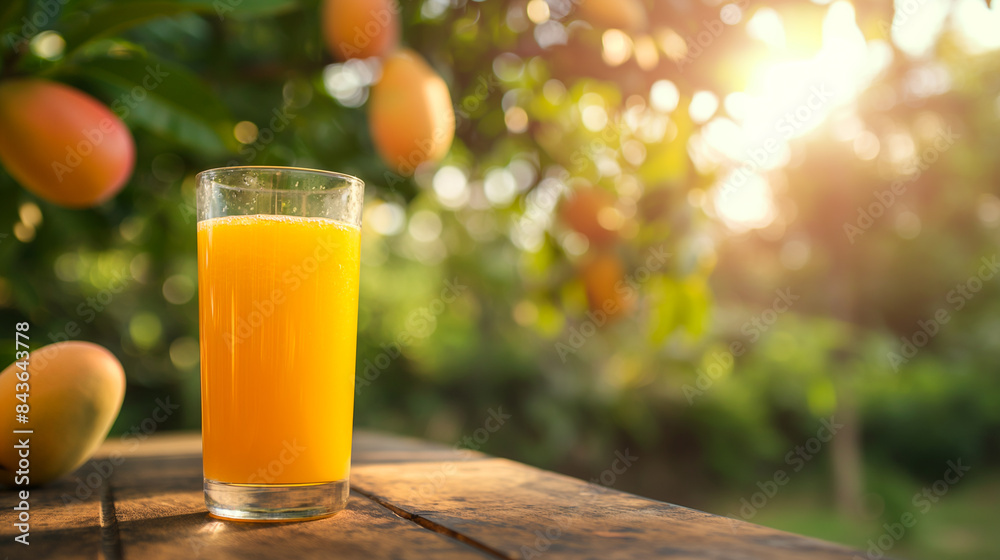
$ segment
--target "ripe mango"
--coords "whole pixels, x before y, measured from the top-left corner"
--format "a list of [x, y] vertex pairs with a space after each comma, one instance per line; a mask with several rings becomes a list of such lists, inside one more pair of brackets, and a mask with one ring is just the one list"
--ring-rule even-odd
[[[15, 406], [23, 403], [15, 396], [24, 392], [23, 382], [16, 376], [23, 370], [15, 363], [7, 367], [0, 375], [0, 431], [8, 441], [12, 438], [30, 439], [28, 484], [35, 486], [54, 480], [76, 469], [89, 459], [105, 438], [117, 416], [124, 398], [125, 380], [123, 368], [113, 354], [101, 346], [87, 342], [68, 341], [53, 344], [31, 351], [28, 368], [28, 422], [23, 424], [16, 421]], [[19, 458], [17, 449], [11, 445], [0, 446], [0, 483], [14, 485]], [[12, 430], [33, 430], [33, 434], [13, 434]]]
[[603, 226], [599, 218], [601, 211], [606, 208], [613, 209], [616, 201], [614, 196], [609, 191], [594, 187], [589, 187], [574, 191], [560, 206], [559, 214], [563, 221], [576, 231], [584, 235], [591, 244], [598, 246], [606, 246], [614, 242], [618, 237], [618, 233]]
[[0, 82], [0, 161], [13, 178], [29, 190], [52, 203], [71, 208], [83, 208], [98, 205], [115, 195], [131, 176], [135, 162], [135, 148], [133, 138], [124, 123], [102, 103], [88, 95], [69, 86], [41, 79], [14, 79]]
[[399, 7], [395, 0], [325, 0], [322, 9], [321, 18], [323, 35], [328, 47], [332, 54], [342, 60], [353, 58], [365, 58], [384, 55], [397, 47], [400, 34]]
[[628, 314], [632, 308], [634, 294], [626, 278], [624, 266], [621, 260], [615, 254], [602, 252], [597, 254], [582, 264], [580, 271], [585, 288], [590, 309], [595, 313], [599, 311], [606, 313], [609, 321]]
[[442, 78], [414, 51], [403, 49], [393, 54], [385, 60], [381, 80], [373, 86], [368, 110], [370, 131], [376, 148], [383, 161], [403, 176], [410, 176], [421, 163], [439, 161], [447, 154], [455, 134], [455, 116], [448, 87]]

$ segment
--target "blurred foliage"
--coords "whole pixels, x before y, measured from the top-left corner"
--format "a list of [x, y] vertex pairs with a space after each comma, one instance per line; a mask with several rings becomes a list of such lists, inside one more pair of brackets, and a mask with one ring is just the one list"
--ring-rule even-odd
[[[763, 83], [763, 97], [781, 94], [780, 76], [761, 72], [762, 61], [811, 56], [830, 40], [850, 4], [779, 0], [760, 3], [638, 2], [649, 17], [627, 34], [578, 18], [573, 0], [482, 2], [428, 0], [402, 3], [403, 42], [425, 56], [450, 85], [457, 119], [457, 138], [445, 162], [404, 179], [387, 170], [372, 148], [363, 106], [379, 68], [375, 61], [332, 61], [320, 37], [317, 2], [308, 0], [134, 1], [69, 0], [29, 31], [30, 47], [13, 56], [10, 41], [53, 2], [21, 0], [0, 9], [4, 78], [29, 73], [72, 84], [106, 102], [133, 129], [139, 160], [130, 183], [114, 200], [90, 211], [68, 211], [37, 199], [0, 174], [0, 316], [5, 324], [30, 319], [35, 344], [68, 338], [99, 342], [121, 357], [130, 387], [114, 433], [124, 433], [149, 414], [157, 397], [171, 395], [183, 408], [159, 429], [194, 429], [200, 424], [193, 174], [222, 165], [283, 165], [331, 169], [359, 176], [367, 183], [357, 372], [372, 371], [370, 383], [358, 385], [356, 424], [455, 443], [482, 425], [490, 408], [502, 406], [513, 419], [483, 446], [488, 451], [591, 479], [625, 447], [641, 458], [616, 486], [725, 514], [774, 472], [790, 449], [816, 434], [820, 419], [849, 410], [857, 425], [866, 500], [882, 503], [842, 533], [780, 520], [801, 494], [822, 510], [833, 508], [834, 450], [826, 450], [804, 475], [812, 490], [791, 490], [761, 519], [861, 545], [911, 506], [909, 496], [939, 477], [947, 460], [962, 457], [981, 476], [998, 466], [1000, 381], [997, 372], [1000, 297], [994, 280], [958, 309], [949, 294], [995, 253], [1000, 216], [996, 165], [1000, 57], [990, 48], [971, 48], [960, 27], [970, 18], [999, 18], [977, 1], [956, 3], [942, 25], [909, 33], [932, 39], [923, 53], [904, 49], [906, 19], [888, 2], [856, 3], [842, 38], [860, 37], [871, 67], [850, 97], [792, 136], [780, 138], [777, 161], [754, 171], [766, 187], [754, 198], [723, 199], [733, 171], [748, 164], [754, 143], [737, 144], [735, 157], [717, 131], [752, 120], [737, 94]], [[590, 242], [559, 216], [560, 201], [592, 186], [613, 194], [614, 207], [600, 220], [616, 232], [609, 248]], [[630, 310], [603, 320], [595, 315], [586, 265], [597, 254], [610, 254], [623, 266]], [[941, 308], [951, 317], [908, 362], [894, 369], [889, 357]], [[847, 230], [896, 180], [906, 187], [857, 237]], [[789, 312], [777, 312], [775, 290], [797, 294]], [[977, 532], [964, 546], [971, 558], [987, 538]], [[142, 87], [151, 67], [166, 75], [154, 88]], [[769, 116], [780, 119], [804, 102], [795, 98]], [[656, 250], [670, 254], [660, 269], [647, 266]], [[942, 150], [934, 142], [950, 129], [957, 139]], [[246, 121], [253, 134], [239, 142], [233, 130]], [[450, 282], [460, 287], [450, 304], [440, 296]]]

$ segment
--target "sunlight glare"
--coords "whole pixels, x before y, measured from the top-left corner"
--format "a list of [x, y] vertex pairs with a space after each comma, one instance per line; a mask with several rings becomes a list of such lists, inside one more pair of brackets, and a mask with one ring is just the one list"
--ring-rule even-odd
[[526, 11], [528, 17], [534, 24], [541, 24], [547, 22], [551, 15], [548, 3], [543, 0], [532, 0], [527, 4]]
[[749, 101], [749, 96], [744, 92], [733, 92], [726, 96], [724, 100], [724, 107], [729, 116], [737, 121], [741, 121], [746, 118]]
[[[771, 47], [769, 54], [757, 60], [744, 91], [733, 92], [723, 99], [727, 117], [712, 118], [720, 102], [710, 91], [699, 92], [692, 98], [689, 113], [695, 123], [711, 120], [699, 134], [692, 135], [688, 143], [689, 153], [696, 168], [702, 172], [716, 172], [723, 178], [713, 193], [713, 205], [719, 218], [734, 232], [765, 228], [777, 218], [772, 186], [763, 172], [784, 167], [791, 159], [791, 141], [815, 130], [836, 114], [831, 131], [841, 141], [850, 142], [860, 160], [872, 160], [881, 153], [880, 139], [859, 125], [854, 106], [858, 95], [892, 63], [892, 50], [884, 39], [866, 40], [857, 23], [853, 5], [845, 0], [830, 2], [822, 20], [819, 50], [788, 44], [780, 14], [768, 8], [759, 8], [747, 24], [748, 33]], [[659, 106], [657, 92], [655, 84], [649, 99], [653, 107]]]
[[464, 172], [459, 168], [454, 166], [446, 165], [440, 168], [435, 174], [432, 181], [433, 189], [444, 207], [455, 208], [462, 206], [468, 200], [469, 194], [467, 186], [468, 182]]
[[861, 69], [867, 69], [868, 46], [862, 32], [856, 22], [856, 15], [853, 6], [848, 2], [841, 0], [831, 5], [823, 24], [823, 39], [821, 51], [816, 59], [817, 69], [828, 73], [828, 79], [837, 91], [843, 93], [845, 97], [853, 98], [867, 83], [871, 77]]
[[786, 43], [785, 30], [782, 20], [778, 12], [771, 8], [767, 7], [763, 7], [758, 9], [751, 19], [747, 22], [746, 27], [747, 34], [752, 38], [760, 41], [775, 49], [784, 49]]
[[936, 42], [940, 34], [949, 9], [948, 3], [944, 0], [923, 0], [919, 2], [912, 0], [895, 0], [893, 20], [891, 26], [891, 36], [893, 41], [901, 51], [914, 58], [918, 58], [926, 54]]
[[641, 69], [648, 71], [653, 70], [659, 62], [659, 56], [656, 43], [653, 38], [647, 35], [637, 37], [634, 41], [634, 55], [636, 62]]
[[401, 205], [393, 202], [385, 202], [375, 205], [366, 207], [363, 216], [374, 231], [382, 235], [391, 236], [399, 233], [404, 229], [406, 218], [405, 211]]
[[713, 92], [702, 90], [693, 94], [689, 108], [689, 114], [692, 120], [696, 123], [703, 123], [712, 117], [715, 113], [719, 104], [718, 98]]
[[880, 148], [880, 143], [878, 137], [873, 133], [869, 131], [864, 131], [856, 137], [853, 142], [853, 147], [856, 155], [862, 160], [872, 160], [879, 154]]
[[804, 135], [822, 124], [834, 110], [854, 99], [859, 91], [870, 82], [873, 75], [884, 68], [885, 54], [880, 54], [881, 62], [870, 69], [869, 58], [869, 47], [855, 21], [855, 11], [849, 2], [839, 1], [831, 5], [823, 22], [823, 35], [822, 48], [815, 56], [805, 59], [794, 59], [795, 53], [785, 53], [761, 64], [755, 72], [746, 92], [743, 128], [749, 143], [756, 144], [769, 140], [783, 142]]
[[983, 2], [975, 0], [960, 0], [952, 17], [953, 24], [958, 30], [962, 39], [962, 44], [965, 49], [972, 54], [980, 54], [1000, 48], [1000, 4], [994, 4], [992, 8], [988, 8]]
[[628, 60], [632, 55], [633, 45], [631, 38], [621, 30], [615, 29], [609, 29], [604, 32], [602, 39], [603, 51], [602, 56], [605, 62], [610, 66], [617, 66], [622, 64]]
[[650, 96], [650, 103], [654, 109], [664, 112], [669, 112], [675, 110], [679, 102], [679, 91], [675, 84], [668, 80], [658, 80], [651, 85]]
[[775, 210], [770, 186], [764, 177], [755, 173], [747, 178], [739, 188], [731, 191], [728, 195], [724, 194], [724, 189], [718, 188], [714, 190], [714, 204], [715, 210], [729, 228], [737, 232], [766, 227], [775, 219]]
[[722, 117], [717, 117], [704, 126], [703, 137], [708, 147], [719, 152], [727, 158], [734, 161], [739, 161], [746, 152], [745, 138], [740, 127], [732, 120]]

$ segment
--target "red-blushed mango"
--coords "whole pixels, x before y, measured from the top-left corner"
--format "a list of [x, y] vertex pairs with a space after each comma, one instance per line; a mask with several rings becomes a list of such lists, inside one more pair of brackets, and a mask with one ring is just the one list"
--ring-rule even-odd
[[583, 0], [579, 5], [579, 11], [581, 18], [598, 28], [604, 29], [611, 28], [626, 30], [632, 30], [640, 28], [645, 23], [647, 16], [645, 9], [639, 0]]
[[631, 311], [634, 295], [633, 290], [626, 280], [624, 267], [621, 260], [612, 253], [601, 252], [596, 254], [581, 264], [580, 273], [584, 284], [589, 306], [592, 312], [596, 313], [600, 311], [606, 314], [609, 319], [617, 319]]
[[602, 224], [601, 214], [602, 210], [614, 212], [615, 198], [610, 192], [603, 189], [592, 187], [587, 187], [575, 191], [561, 204], [559, 213], [564, 222], [568, 224], [571, 228], [585, 236], [591, 244], [598, 246], [606, 246], [618, 238], [618, 232]]
[[0, 162], [16, 180], [29, 190], [52, 203], [71, 208], [84, 208], [101, 204], [115, 195], [131, 176], [135, 162], [135, 147], [133, 139], [126, 125], [102, 103], [88, 95], [67, 85], [39, 79], [17, 79], [0, 82]]
[[370, 132], [377, 151], [384, 161], [397, 172], [409, 177], [420, 163], [439, 161], [447, 154], [455, 134], [455, 116], [448, 88], [443, 79], [415, 52], [403, 49], [385, 59], [381, 79], [372, 88], [368, 111]]
[[395, 0], [324, 0], [321, 16], [323, 36], [329, 49], [333, 55], [342, 60], [354, 58], [365, 58], [384, 55], [395, 49], [398, 45], [400, 33], [399, 15], [399, 7]]
[[[29, 439], [29, 467], [26, 480], [22, 480], [19, 474], [19, 450], [10, 445], [0, 446], [0, 482], [7, 484], [28, 484], [35, 486], [52, 481], [76, 469], [89, 459], [105, 438], [120, 410], [125, 390], [125, 378], [122, 366], [112, 353], [97, 344], [78, 341], [54, 343], [30, 352], [26, 377], [16, 361], [0, 373], [0, 404], [7, 413], [0, 415], [0, 429], [7, 437]], [[16, 405], [27, 404], [28, 423], [19, 423], [15, 417]], [[33, 430], [32, 434], [13, 434], [12, 430]], [[16, 395], [25, 393], [29, 395], [24, 404]]]

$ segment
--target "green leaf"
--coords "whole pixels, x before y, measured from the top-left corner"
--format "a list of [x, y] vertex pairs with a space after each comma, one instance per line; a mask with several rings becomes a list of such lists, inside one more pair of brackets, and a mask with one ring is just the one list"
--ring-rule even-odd
[[67, 58], [80, 47], [90, 41], [111, 36], [128, 28], [159, 17], [170, 16], [186, 12], [192, 11], [193, 6], [185, 3], [162, 1], [142, 1], [110, 5], [105, 8], [92, 13], [83, 25], [64, 30], [63, 34], [66, 44], [65, 52]]
[[682, 181], [688, 177], [690, 167], [687, 152], [688, 139], [692, 135], [694, 126], [686, 112], [682, 110], [678, 110], [671, 114], [671, 119], [677, 127], [677, 136], [669, 141], [661, 141], [647, 146], [648, 154], [646, 160], [639, 169], [639, 176], [645, 183], [654, 185], [659, 183], [673, 181]]
[[128, 124], [142, 127], [194, 150], [217, 155], [227, 151], [236, 151], [238, 147], [231, 135], [233, 121], [225, 107], [210, 88], [186, 68], [170, 64], [154, 58], [133, 54], [125, 58], [105, 57], [91, 59], [63, 68], [64, 72], [78, 75], [108, 97], [112, 110]]
[[220, 19], [224, 19], [230, 15], [258, 17], [268, 15], [275, 15], [291, 11], [299, 7], [299, 0], [181, 0], [181, 4], [190, 6], [198, 11], [208, 13], [215, 13]]
[[703, 335], [707, 327], [710, 302], [710, 295], [704, 279], [696, 276], [685, 279], [681, 284], [681, 303], [683, 307], [683, 320], [686, 333], [697, 339]]
[[649, 280], [647, 290], [649, 294], [651, 311], [650, 315], [649, 336], [650, 343], [659, 346], [672, 333], [677, 325], [679, 308], [678, 302], [679, 296], [679, 291], [675, 282], [666, 276], [655, 276]]
[[159, 17], [171, 16], [187, 12], [214, 13], [222, 20], [229, 15], [239, 15], [256, 16], [271, 15], [292, 10], [298, 7], [298, 0], [190, 0], [174, 1], [152, 0], [113, 4], [92, 13], [83, 25], [64, 30], [63, 35], [66, 42], [66, 52], [67, 58], [80, 47], [91, 41], [112, 36], [131, 27], [138, 25]]
[[[22, 15], [25, 5], [25, 0], [11, 0], [0, 12], [0, 31], [6, 31], [8, 26], [14, 26], [21, 22], [18, 21], [18, 16]], [[7, 48], [10, 48], [10, 44], [6, 44]], [[19, 29], [18, 33], [14, 33], [19, 35]], [[4, 42], [6, 43], [6, 37]]]

